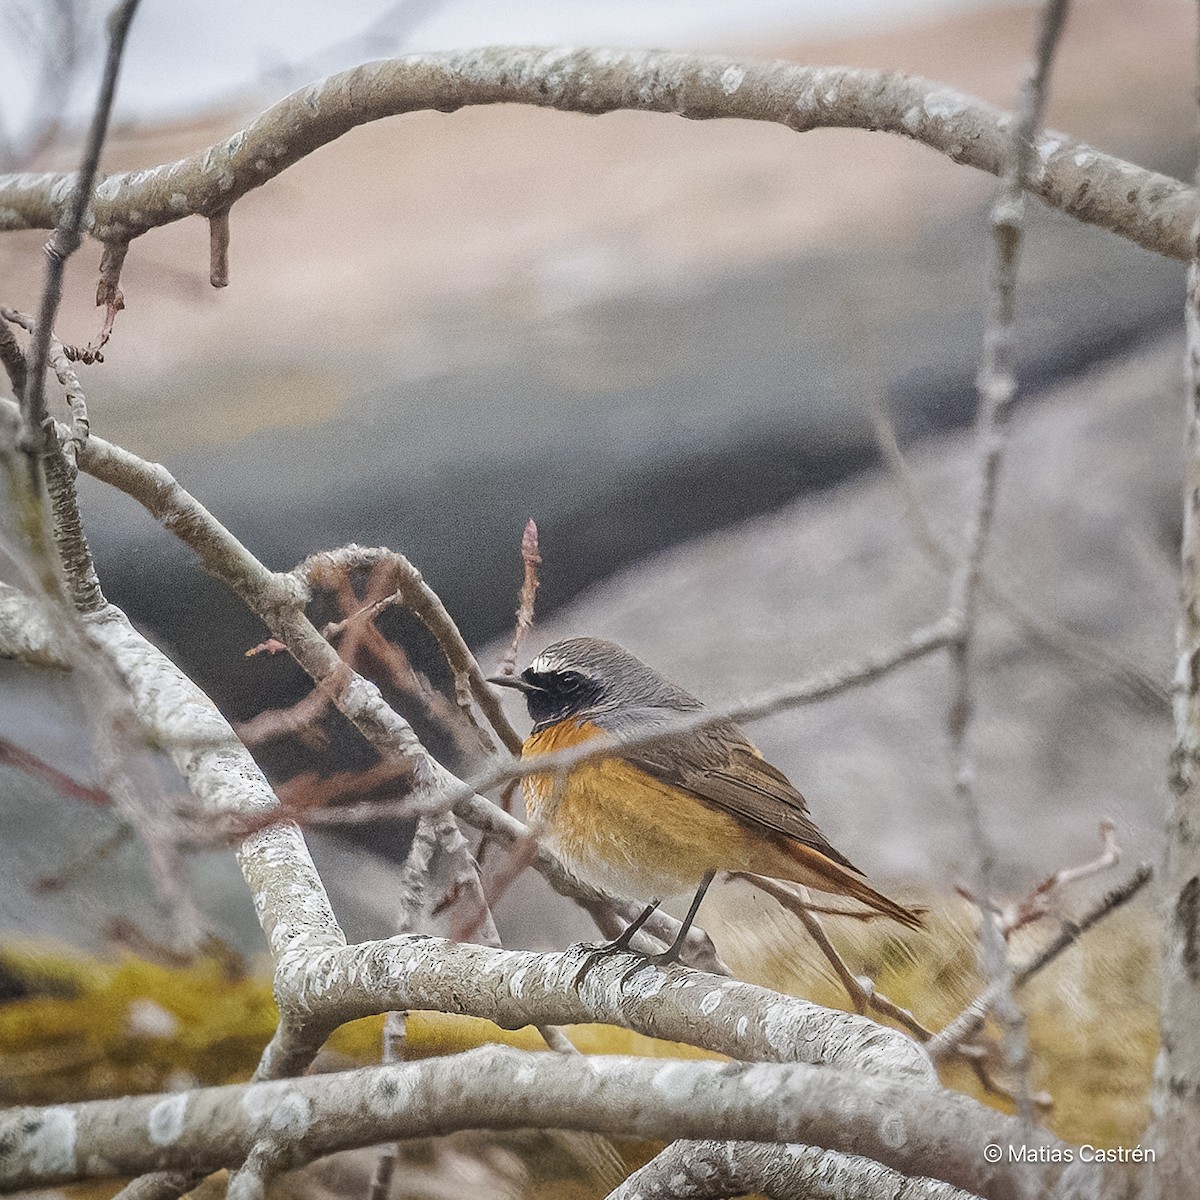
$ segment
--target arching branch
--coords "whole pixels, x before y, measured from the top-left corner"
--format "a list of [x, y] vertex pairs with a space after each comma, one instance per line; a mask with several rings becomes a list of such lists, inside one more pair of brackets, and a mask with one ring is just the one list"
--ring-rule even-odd
[[1021, 1165], [1040, 1197], [1100, 1195], [1101, 1171], [1095, 1164], [1069, 1160], [1069, 1147], [1039, 1130], [1024, 1134], [1016, 1120], [960, 1095], [828, 1067], [536, 1054], [486, 1046], [457, 1056], [277, 1082], [203, 1089], [163, 1096], [138, 1096], [37, 1109], [11, 1109], [0, 1115], [0, 1190], [45, 1186], [86, 1177], [131, 1175], [146, 1171], [210, 1170], [243, 1162], [257, 1144], [287, 1138], [288, 1168], [341, 1149], [471, 1128], [570, 1128], [617, 1134], [633, 1128], [643, 1138], [714, 1138], [807, 1144], [866, 1157], [902, 1173], [942, 1180], [991, 1200], [1014, 1200], [1023, 1194], [1018, 1166], [1003, 1160], [991, 1165], [982, 1152], [985, 1145], [1028, 1145], [1034, 1163]]
[[[249, 127], [195, 155], [149, 169], [112, 175], [95, 187], [88, 217], [88, 231], [105, 242], [120, 242], [192, 214], [216, 219], [243, 195], [356, 126], [393, 115], [431, 109], [446, 112], [473, 105], [518, 103], [588, 114], [633, 110], [672, 113], [692, 119], [740, 119], [776, 122], [800, 132], [826, 127], [888, 132], [911, 138], [959, 162], [997, 175], [1001, 171], [1011, 118], [991, 105], [943, 85], [899, 72], [775, 63], [741, 63], [726, 58], [663, 52], [490, 47], [471, 51], [418, 55], [366, 64], [302, 88], [263, 113]], [[1047, 203], [1086, 223], [1098, 225], [1166, 256], [1187, 259], [1196, 191], [1174, 179], [1117, 159], [1063, 134], [1047, 132], [1040, 137], [1028, 189]], [[73, 176], [49, 173], [0, 176], [0, 230], [54, 227], [69, 200]]]

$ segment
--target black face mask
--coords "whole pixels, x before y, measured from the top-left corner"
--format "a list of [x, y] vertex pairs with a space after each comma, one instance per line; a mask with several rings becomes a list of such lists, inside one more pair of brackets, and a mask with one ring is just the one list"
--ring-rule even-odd
[[530, 687], [525, 693], [527, 706], [536, 731], [595, 706], [602, 695], [599, 682], [575, 671], [555, 671], [535, 673], [528, 669], [520, 677]]

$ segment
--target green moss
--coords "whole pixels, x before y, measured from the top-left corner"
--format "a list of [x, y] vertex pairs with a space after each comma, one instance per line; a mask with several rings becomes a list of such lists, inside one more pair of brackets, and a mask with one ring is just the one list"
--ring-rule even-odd
[[211, 1085], [248, 1077], [278, 1018], [267, 979], [233, 974], [227, 958], [206, 957], [187, 967], [166, 967], [129, 956], [109, 963], [74, 952], [11, 944], [0, 951], [0, 959], [8, 973], [27, 981], [31, 994], [0, 1007], [0, 1090], [11, 1103], [41, 1103], [152, 1091], [187, 1081]]

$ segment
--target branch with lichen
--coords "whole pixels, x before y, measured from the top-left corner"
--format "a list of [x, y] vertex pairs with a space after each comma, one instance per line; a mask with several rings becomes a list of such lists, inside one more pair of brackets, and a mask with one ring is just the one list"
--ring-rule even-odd
[[[745, 62], [719, 57], [664, 52], [490, 47], [471, 51], [416, 55], [362, 65], [302, 88], [261, 114], [245, 129], [190, 157], [152, 168], [107, 176], [92, 193], [84, 227], [103, 243], [124, 243], [152, 229], [194, 214], [221, 221], [238, 199], [356, 126], [398, 114], [425, 110], [450, 111], [475, 105], [517, 103], [591, 115], [624, 110], [672, 113], [692, 119], [741, 119], [779, 123], [800, 133], [827, 127], [883, 131], [914, 140], [958, 162], [997, 175], [1002, 172], [1012, 118], [984, 102], [942, 84], [897, 72], [857, 68]], [[1037, 170], [1030, 175], [1030, 190], [1048, 204], [1083, 222], [1099, 225], [1156, 252], [1180, 259], [1188, 258], [1196, 192], [1186, 184], [1113, 157], [1059, 132], [1046, 132], [1036, 143]], [[44, 173], [0, 176], [0, 230], [56, 226], [64, 210], [74, 176]], [[213, 257], [223, 278], [224, 234]]]
[[[1047, 1133], [1023, 1130], [1017, 1121], [958, 1094], [836, 1068], [794, 1064], [689, 1062], [522, 1052], [500, 1047], [485, 1047], [450, 1057], [288, 1080], [0, 1113], [0, 1143], [9, 1147], [0, 1165], [0, 1189], [43, 1187], [83, 1178], [214, 1169], [244, 1163], [257, 1146], [270, 1146], [273, 1168], [290, 1169], [339, 1150], [469, 1128], [564, 1128], [618, 1134], [634, 1129], [645, 1138], [728, 1139], [806, 1145], [867, 1157], [903, 1175], [938, 1179], [990, 1200], [1015, 1200], [1028, 1179], [1041, 1197], [1099, 1194], [1103, 1172], [1096, 1164], [1069, 1160], [1068, 1147]], [[1039, 1159], [1031, 1164], [987, 1163], [980, 1147], [1024, 1142]]]
[[818, 1196], [892, 1197], [896, 1200], [972, 1200], [969, 1194], [944, 1182], [903, 1175], [866, 1157], [799, 1144], [778, 1145], [758, 1142], [700, 1141], [674, 1141], [650, 1162], [632, 1174], [610, 1195], [609, 1200], [720, 1200], [760, 1193], [778, 1200], [810, 1200]]

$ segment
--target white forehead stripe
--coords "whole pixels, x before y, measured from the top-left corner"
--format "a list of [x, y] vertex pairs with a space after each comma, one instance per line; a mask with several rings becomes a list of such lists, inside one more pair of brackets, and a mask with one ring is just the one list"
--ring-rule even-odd
[[563, 670], [565, 666], [564, 660], [555, 655], [548, 655], [544, 653], [533, 660], [528, 669], [536, 674], [551, 673]]

